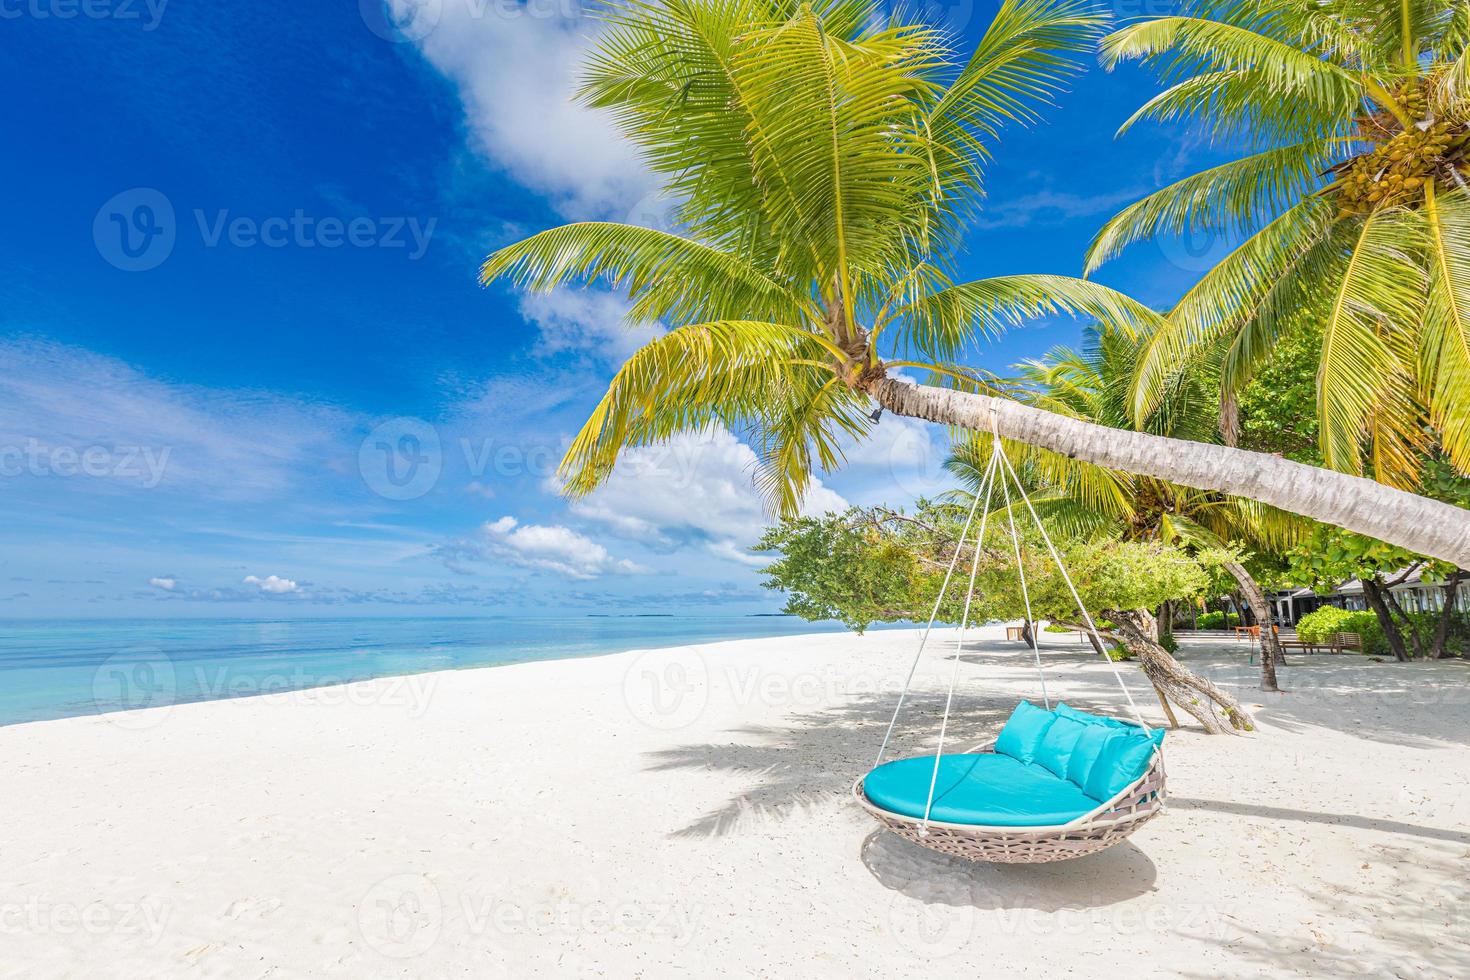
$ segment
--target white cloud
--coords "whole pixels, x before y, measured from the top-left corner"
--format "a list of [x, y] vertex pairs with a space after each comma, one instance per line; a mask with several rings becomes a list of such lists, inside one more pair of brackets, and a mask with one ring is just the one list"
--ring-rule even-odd
[[[655, 548], [672, 548], [680, 544], [697, 543], [719, 558], [755, 565], [766, 561], [747, 552], [769, 522], [753, 482], [758, 462], [754, 451], [722, 427], [683, 435], [663, 445], [625, 450], [611, 478], [590, 496], [574, 502], [570, 509], [580, 516], [603, 524], [616, 534], [641, 541]], [[839, 495], [814, 478], [803, 507], [810, 514], [844, 510], [849, 504]]]
[[[466, 120], [477, 149], [526, 187], [551, 197], [560, 211], [568, 217], [623, 215], [654, 184], [631, 145], [620, 138], [604, 114], [573, 104], [577, 74], [597, 23], [577, 0], [524, 5], [486, 0], [440, 0], [436, 25], [416, 42], [429, 63], [458, 86]], [[398, 13], [407, 11], [413, 0], [393, 0]]]
[[51, 486], [208, 490], [212, 497], [235, 500], [268, 497], [291, 487], [305, 468], [320, 467], [323, 458], [339, 454], [351, 419], [340, 411], [250, 391], [226, 391], [157, 380], [120, 361], [74, 347], [34, 340], [0, 341], [0, 459], [16, 476], [46, 478]]
[[153, 587], [166, 591], [172, 591], [176, 589], [178, 584], [176, 579], [172, 577], [153, 577], [148, 580], [148, 584]]
[[862, 438], [844, 442], [843, 449], [849, 467], [872, 494], [891, 503], [901, 503], [900, 497], [932, 496], [954, 486], [954, 479], [943, 467], [948, 454], [948, 442], [936, 436], [943, 431], [924, 421], [884, 412], [878, 424], [871, 427]]
[[547, 571], [582, 580], [591, 579], [608, 573], [641, 574], [649, 570], [631, 561], [613, 557], [606, 548], [577, 531], [558, 525], [522, 524], [509, 515], [483, 525], [476, 536], [455, 543], [446, 553], [451, 560], [466, 558], [507, 561], [523, 567]]
[[243, 583], [256, 586], [263, 592], [273, 594], [285, 594], [298, 591], [298, 584], [293, 580], [282, 578], [272, 574], [263, 579], [253, 575], [248, 575], [243, 579]]
[[527, 294], [520, 300], [519, 309], [523, 316], [538, 327], [540, 333], [539, 352], [546, 354], [574, 351], [584, 352], [618, 364], [662, 331], [654, 324], [630, 322], [627, 318], [629, 303], [621, 297], [604, 291], [563, 289], [544, 294]]

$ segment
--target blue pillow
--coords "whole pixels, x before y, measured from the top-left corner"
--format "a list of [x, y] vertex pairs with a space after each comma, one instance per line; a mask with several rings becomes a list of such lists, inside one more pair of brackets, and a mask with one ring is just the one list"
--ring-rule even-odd
[[1066, 778], [1080, 789], [1085, 789], [1088, 777], [1108, 740], [1120, 734], [1109, 726], [1098, 724], [1086, 725], [1069, 757]]
[[1110, 717], [1097, 715], [1075, 709], [1063, 702], [1059, 702], [1054, 710], [1058, 716], [1071, 719], [1084, 724], [1099, 725], [1128, 730], [1137, 730], [1138, 726], [1132, 723]]
[[1023, 763], [1032, 763], [1043, 738], [1050, 726], [1057, 720], [1056, 715], [1023, 700], [1016, 708], [995, 742], [995, 751], [1012, 757]]
[[1164, 733], [1161, 728], [1146, 735], [1141, 732], [1115, 732], [1105, 743], [1082, 788], [1086, 794], [1101, 802], [1109, 800], [1142, 776], [1147, 769], [1156, 746], [1161, 743]]
[[1035, 754], [1035, 762], [1060, 778], [1066, 778], [1069, 759], [1078, 740], [1089, 726], [1067, 717], [1057, 717], [1054, 723], [1047, 729]]

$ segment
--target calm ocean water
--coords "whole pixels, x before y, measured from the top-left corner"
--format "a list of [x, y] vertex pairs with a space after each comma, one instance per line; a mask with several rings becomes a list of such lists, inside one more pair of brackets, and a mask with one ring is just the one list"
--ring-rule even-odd
[[393, 675], [593, 655], [660, 646], [841, 630], [840, 625], [773, 616], [709, 618], [648, 616], [568, 617], [556, 619], [480, 618], [313, 619], [273, 621], [235, 619], [183, 620], [0, 621], [0, 725], [127, 709], [299, 689]]

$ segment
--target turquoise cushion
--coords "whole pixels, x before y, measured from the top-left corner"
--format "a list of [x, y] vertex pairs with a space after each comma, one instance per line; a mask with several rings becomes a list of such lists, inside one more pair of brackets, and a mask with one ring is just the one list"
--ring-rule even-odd
[[1058, 717], [1047, 729], [1035, 754], [1034, 764], [1042, 766], [1060, 778], [1066, 778], [1069, 759], [1080, 736], [1090, 727], [1067, 717]]
[[1140, 732], [1114, 731], [1104, 744], [1083, 785], [1084, 793], [1101, 802], [1110, 799], [1142, 776], [1147, 769], [1155, 749], [1162, 741], [1164, 733], [1161, 728], [1147, 735]]
[[1088, 713], [1071, 707], [1064, 702], [1058, 702], [1054, 710], [1058, 716], [1068, 718], [1084, 724], [1101, 725], [1115, 728], [1130, 729], [1138, 729], [1133, 723], [1105, 716]]
[[1056, 719], [1056, 715], [1023, 700], [1016, 708], [995, 742], [995, 752], [1009, 756], [1023, 763], [1031, 763], [1047, 730]]
[[1109, 726], [1098, 724], [1085, 726], [1069, 757], [1066, 778], [1080, 789], [1085, 787], [1088, 777], [1106, 742], [1117, 733]]
[[[1026, 765], [1009, 756], [992, 753], [942, 755], [931, 818], [940, 822], [989, 826], [1048, 826], [1066, 823], [1097, 808], [1097, 803], [1074, 785], [1037, 766]], [[892, 761], [872, 771], [864, 778], [863, 791], [868, 799], [884, 810], [922, 819], [934, 766], [933, 755]]]

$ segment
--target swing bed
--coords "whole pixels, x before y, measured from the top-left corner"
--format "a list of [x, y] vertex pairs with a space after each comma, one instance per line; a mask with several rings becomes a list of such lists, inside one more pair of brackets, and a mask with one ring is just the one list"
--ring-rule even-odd
[[[1099, 650], [1105, 649], [1057, 550], [1010, 463], [993, 426], [990, 457], [872, 770], [852, 784], [855, 801], [892, 833], [929, 849], [973, 861], [1004, 863], [1044, 863], [1085, 856], [1116, 845], [1163, 810], [1166, 793], [1162, 748], [1163, 729], [1151, 729], [1143, 720], [1115, 663], [1104, 654], [1137, 724], [1081, 711], [1060, 702], [1052, 707], [1033, 626], [1027, 630], [1044, 708], [1023, 700], [997, 737], [961, 752], [943, 752], [991, 503], [999, 483], [1028, 623], [1034, 624], [1011, 496], [1011, 485], [1025, 506]], [[956, 638], [947, 696], [935, 754], [883, 761], [914, 677], [983, 499], [968, 588]]]

